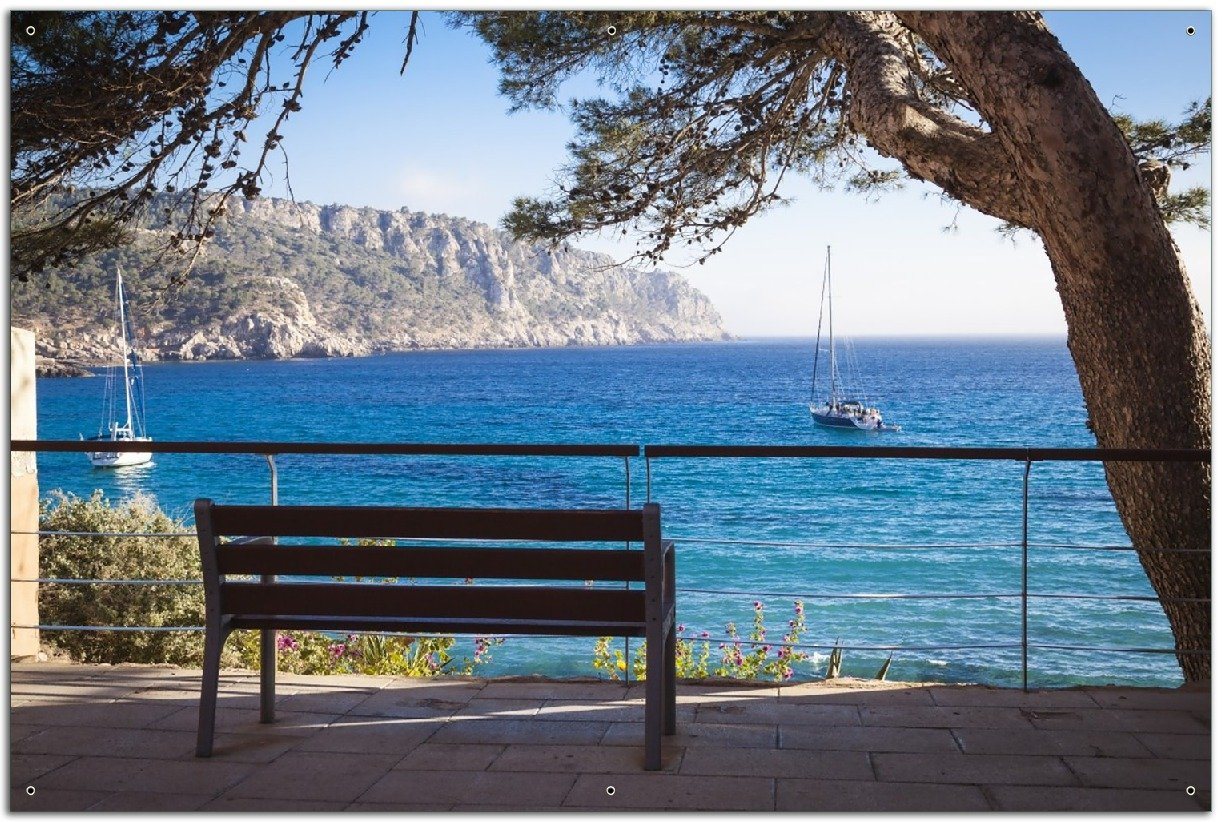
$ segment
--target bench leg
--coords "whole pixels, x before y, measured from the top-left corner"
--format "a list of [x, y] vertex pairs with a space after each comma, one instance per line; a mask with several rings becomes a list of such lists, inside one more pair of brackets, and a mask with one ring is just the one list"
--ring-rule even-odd
[[661, 739], [664, 719], [665, 671], [664, 658], [665, 643], [657, 641], [660, 637], [646, 641], [646, 684], [645, 735], [646, 739], [645, 770], [661, 770]]
[[209, 628], [206, 632], [198, 723], [196, 757], [208, 757], [212, 754], [216, 704], [218, 695], [220, 658], [226, 632], [220, 629]]
[[275, 694], [276, 672], [276, 631], [272, 629], [260, 630], [260, 722], [265, 723], [273, 723], [275, 719]]
[[676, 734], [676, 633], [673, 618], [667, 636], [666, 645], [664, 653], [664, 662], [665, 684], [663, 695], [663, 733], [668, 736]]

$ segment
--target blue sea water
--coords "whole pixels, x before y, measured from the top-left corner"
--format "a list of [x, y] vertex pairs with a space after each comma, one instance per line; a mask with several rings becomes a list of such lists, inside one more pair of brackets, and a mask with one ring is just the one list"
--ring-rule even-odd
[[[267, 440], [367, 442], [818, 444], [945, 446], [1093, 447], [1079, 386], [1063, 339], [860, 339], [855, 347], [869, 395], [903, 431], [877, 434], [827, 429], [814, 425], [807, 410], [814, 340], [748, 340], [729, 343], [614, 348], [424, 352], [335, 360], [146, 365], [148, 429], [157, 440]], [[1017, 684], [1021, 681], [1020, 563], [1022, 463], [905, 460], [659, 459], [649, 465], [635, 458], [628, 465], [632, 505], [651, 497], [663, 505], [664, 536], [678, 540], [679, 618], [688, 634], [710, 633], [714, 662], [728, 622], [748, 633], [755, 600], [763, 604], [769, 640], [779, 640], [801, 599], [809, 627], [802, 641], [820, 646], [797, 670], [799, 679], [822, 676], [829, 646], [897, 646], [889, 678]], [[625, 465], [623, 459], [288, 455], [277, 458], [281, 503], [608, 507], [625, 505]], [[1032, 468], [1030, 502], [1030, 589], [1033, 594], [1153, 595], [1133, 552], [1082, 549], [1129, 544], [1097, 463], [1038, 463]], [[146, 492], [168, 511], [189, 520], [191, 501], [202, 495], [226, 503], [265, 503], [270, 495], [265, 460], [251, 455], [156, 455], [152, 465], [116, 470], [90, 469], [84, 454], [39, 454], [40, 487], [85, 495], [98, 487], [113, 499]], [[1170, 630], [1157, 602], [1034, 598], [1029, 606], [1031, 644], [1170, 649]], [[1031, 684], [1115, 683], [1174, 686], [1182, 681], [1173, 657], [1165, 654], [1031, 649]], [[39, 437], [58, 440], [96, 433], [101, 407], [101, 379], [39, 379]], [[510, 638], [496, 653], [489, 673], [591, 674], [592, 641]], [[872, 677], [888, 654], [882, 650], [848, 650], [842, 673]], [[861, 594], [991, 595], [975, 599], [834, 597]]]

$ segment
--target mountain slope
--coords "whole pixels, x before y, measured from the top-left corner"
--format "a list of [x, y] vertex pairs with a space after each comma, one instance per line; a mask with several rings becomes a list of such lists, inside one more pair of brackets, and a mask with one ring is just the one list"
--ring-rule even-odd
[[146, 227], [131, 247], [95, 256], [73, 270], [50, 271], [11, 289], [13, 323], [36, 329], [40, 355], [97, 362], [108, 359], [115, 346], [112, 291], [115, 266], [121, 266], [138, 325], [141, 347], [149, 359], [211, 359], [343, 356], [420, 348], [514, 347], [622, 344], [723, 339], [728, 337], [710, 301], [675, 273], [613, 267], [609, 256], [577, 250], [553, 251], [512, 241], [505, 233], [478, 222], [441, 215], [310, 204], [263, 198], [233, 203], [185, 285], [171, 289], [154, 252], [163, 239], [158, 229]]

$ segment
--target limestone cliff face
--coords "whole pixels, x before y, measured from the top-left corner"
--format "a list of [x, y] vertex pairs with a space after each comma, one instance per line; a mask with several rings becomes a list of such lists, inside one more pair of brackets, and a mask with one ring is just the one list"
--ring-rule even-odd
[[[508, 235], [487, 225], [453, 216], [259, 199], [235, 202], [197, 265], [189, 290], [165, 296], [159, 312], [141, 314], [143, 349], [150, 359], [214, 359], [346, 356], [407, 349], [605, 345], [727, 339], [727, 335], [711, 302], [676, 273], [616, 267], [608, 256], [574, 249], [553, 251], [512, 241]], [[40, 354], [97, 362], [114, 346], [113, 331], [95, 322], [39, 322], [36, 315], [30, 321], [40, 326]], [[130, 296], [139, 311], [142, 297], [132, 286], [138, 261], [123, 263]], [[174, 300], [193, 300], [199, 310], [174, 306]], [[147, 229], [144, 244], [153, 247], [156, 231]]]

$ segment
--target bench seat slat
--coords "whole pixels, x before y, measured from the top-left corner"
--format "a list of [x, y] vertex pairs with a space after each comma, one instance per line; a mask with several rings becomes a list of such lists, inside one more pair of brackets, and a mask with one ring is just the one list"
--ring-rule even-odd
[[216, 506], [212, 508], [212, 532], [218, 536], [275, 536], [381, 538], [417, 538], [557, 541], [561, 542], [640, 541], [644, 538], [641, 512], [621, 509], [585, 510], [434, 508], [310, 506]]
[[353, 547], [265, 545], [222, 545], [216, 551], [221, 574], [257, 574], [335, 576], [515, 579], [552, 579], [613, 581], [644, 581], [644, 551], [619, 549], [479, 548]]
[[521, 619], [526, 620], [571, 620], [575, 613], [590, 621], [639, 622], [645, 612], [645, 591], [525, 586], [432, 586], [367, 584], [230, 582], [219, 587], [222, 613], [246, 616], [391, 617], [409, 615], [433, 618]]
[[237, 615], [231, 618], [230, 627], [242, 629], [266, 629], [355, 632], [359, 631], [455, 634], [488, 634], [641, 637], [645, 637], [645, 624], [640, 622], [577, 620], [543, 620], [428, 618], [414, 617], [392, 618], [385, 617], [377, 618], [286, 616], [255, 616]]

